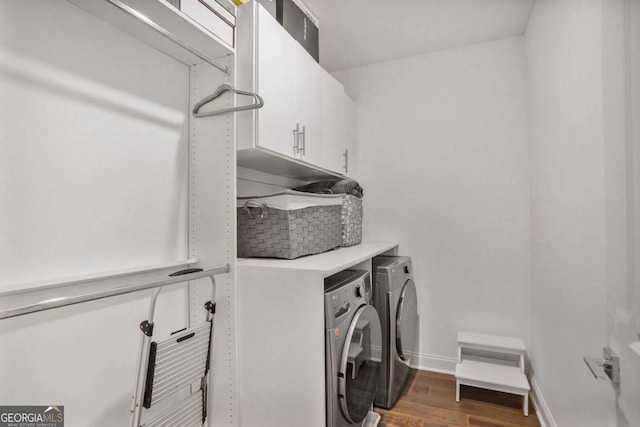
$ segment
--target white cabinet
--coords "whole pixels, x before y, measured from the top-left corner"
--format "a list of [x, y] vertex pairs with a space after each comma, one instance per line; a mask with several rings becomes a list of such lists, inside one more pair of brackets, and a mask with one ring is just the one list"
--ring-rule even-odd
[[322, 130], [320, 114], [321, 86], [321, 73], [322, 69], [300, 44], [294, 41], [295, 47], [294, 52], [296, 63], [295, 81], [296, 103], [297, 112], [294, 116], [297, 125], [299, 119], [302, 134], [299, 134], [297, 156], [302, 160], [323, 167], [328, 168], [323, 163]]
[[[252, 169], [298, 178], [329, 178], [344, 174], [343, 158], [345, 140], [344, 133], [344, 88], [312, 58], [260, 4], [254, 3], [238, 9], [238, 88], [258, 92], [265, 101], [262, 109], [238, 114], [238, 165]], [[300, 171], [300, 166], [307, 167], [310, 176], [291, 176], [293, 169]], [[283, 166], [283, 160], [293, 162], [295, 167]]]
[[321, 86], [322, 90], [321, 99], [322, 145], [325, 149], [322, 152], [322, 157], [321, 162], [329, 169], [344, 173], [348, 173], [344, 166], [344, 153], [346, 149], [346, 129], [345, 124], [346, 120], [345, 113], [346, 97], [343, 86], [330, 74], [324, 70], [321, 70]]
[[[269, 14], [261, 7], [257, 7], [259, 32], [260, 36], [256, 42], [254, 79], [255, 89], [250, 89], [259, 93], [265, 101], [264, 107], [254, 113], [255, 119], [255, 134], [237, 142], [239, 148], [258, 146], [269, 149], [288, 156], [293, 156], [295, 143], [293, 131], [296, 125], [294, 120], [299, 110], [297, 106], [296, 61], [295, 42]], [[253, 113], [238, 114], [238, 119], [240, 127], [248, 125], [240, 117], [247, 117]], [[242, 84], [241, 89], [247, 88]]]
[[242, 10], [246, 14], [240, 15], [239, 52], [240, 50], [239, 84], [242, 89], [248, 89], [259, 93], [264, 100], [264, 107], [258, 110], [238, 115], [239, 134], [238, 149], [260, 148], [273, 151], [290, 157], [309, 161], [313, 156], [310, 152], [317, 152], [317, 148], [306, 148], [320, 143], [320, 114], [319, 101], [320, 95], [319, 66], [307, 53], [261, 5], [255, 3]]
[[346, 148], [343, 156], [344, 166], [344, 172], [350, 176], [357, 177], [357, 171], [351, 166], [356, 163], [349, 159], [354, 159], [356, 154], [357, 140], [356, 126], [357, 114], [357, 106], [354, 100], [352, 99], [345, 93], [344, 100], [345, 98], [345, 130]]
[[353, 268], [371, 271], [371, 258], [381, 254], [388, 255], [397, 255], [397, 242], [366, 243], [293, 260], [253, 259], [239, 259], [237, 265], [239, 388], [241, 399], [239, 414], [243, 426], [277, 427], [288, 426], [326, 427], [325, 384], [325, 354], [324, 279], [345, 269]]

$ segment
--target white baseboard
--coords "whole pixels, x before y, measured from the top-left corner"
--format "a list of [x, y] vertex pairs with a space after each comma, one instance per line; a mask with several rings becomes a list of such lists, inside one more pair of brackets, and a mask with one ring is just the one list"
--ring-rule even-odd
[[453, 375], [457, 364], [457, 359], [448, 357], [416, 353], [410, 353], [411, 357], [411, 367], [415, 369], [437, 372]]
[[[416, 369], [454, 375], [457, 362], [456, 358], [416, 353], [411, 353], [411, 367]], [[531, 402], [534, 406], [536, 415], [542, 427], [557, 427], [556, 423], [538, 385], [533, 377], [530, 379], [531, 385]]]
[[530, 378], [531, 387], [532, 401], [536, 409], [536, 413], [542, 427], [558, 427], [543, 396], [541, 390], [534, 377]]

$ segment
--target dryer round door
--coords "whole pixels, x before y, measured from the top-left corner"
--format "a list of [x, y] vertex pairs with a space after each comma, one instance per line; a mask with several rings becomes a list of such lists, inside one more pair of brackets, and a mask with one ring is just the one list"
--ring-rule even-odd
[[403, 287], [398, 303], [396, 314], [396, 349], [399, 356], [403, 361], [409, 361], [410, 357], [409, 352], [416, 350], [415, 345], [417, 337], [417, 299], [416, 288], [413, 280], [408, 280]]
[[364, 305], [357, 310], [349, 326], [340, 361], [340, 365], [338, 373], [339, 397], [342, 412], [347, 421], [356, 424], [361, 423], [367, 415], [374, 399], [377, 389], [381, 365], [382, 340], [381, 329], [378, 313], [372, 306]]

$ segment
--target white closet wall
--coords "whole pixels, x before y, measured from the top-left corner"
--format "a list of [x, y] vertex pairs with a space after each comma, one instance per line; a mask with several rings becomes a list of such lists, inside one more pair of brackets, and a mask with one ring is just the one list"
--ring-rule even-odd
[[81, 274], [153, 264], [187, 258], [187, 217], [189, 68], [112, 28], [107, 24], [67, 3], [36, 1], [28, 8], [18, 2], [2, 2], [3, 20], [0, 30], [0, 89], [3, 101], [0, 105], [1, 148], [0, 165], [0, 193], [2, 204], [0, 211], [0, 268], [3, 285], [44, 280]]
[[[118, 29], [64, 1], [35, 0], [0, 3], [0, 248], [0, 292], [24, 288], [65, 278], [156, 265], [165, 266], [162, 270], [112, 281], [112, 285], [143, 282], [183, 268], [187, 259], [198, 259], [198, 266], [207, 269], [231, 264], [232, 274], [218, 276], [209, 413], [210, 426], [236, 425], [235, 333], [234, 244], [235, 217], [231, 201], [235, 200], [235, 121], [232, 114], [196, 120], [190, 118], [191, 105], [225, 81], [233, 83], [234, 73], [227, 75], [206, 64], [190, 67], [142, 43]], [[67, 426], [128, 425], [138, 357], [139, 323], [146, 319], [151, 291], [141, 292], [0, 320], [0, 400], [5, 405], [64, 405]], [[162, 336], [200, 320], [202, 303], [211, 294], [206, 279], [192, 285], [176, 285], [162, 291], [158, 304], [154, 336]], [[233, 98], [226, 96], [215, 102], [222, 106], [230, 106]], [[234, 69], [233, 55], [219, 60]]]
[[428, 369], [453, 371], [457, 355], [456, 336], [459, 330], [517, 336], [528, 342], [529, 254], [529, 207], [527, 105], [523, 38], [515, 37], [350, 69], [336, 74], [357, 104], [357, 153], [354, 159], [358, 178], [365, 191], [363, 228], [365, 241], [399, 240], [400, 255], [412, 255], [420, 318], [420, 347], [413, 364]]

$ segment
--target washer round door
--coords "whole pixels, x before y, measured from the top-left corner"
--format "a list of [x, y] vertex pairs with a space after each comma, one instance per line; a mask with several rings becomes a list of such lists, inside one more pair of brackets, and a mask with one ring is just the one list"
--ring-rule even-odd
[[382, 342], [381, 327], [377, 311], [372, 306], [364, 305], [357, 310], [350, 324], [345, 340], [338, 373], [339, 397], [342, 412], [347, 421], [356, 424], [361, 423], [367, 415], [372, 404], [376, 393], [381, 366], [381, 356]]
[[396, 314], [396, 349], [399, 356], [402, 360], [408, 362], [410, 358], [409, 352], [416, 350], [415, 345], [417, 337], [417, 299], [416, 288], [413, 280], [408, 280], [403, 287], [398, 303]]

